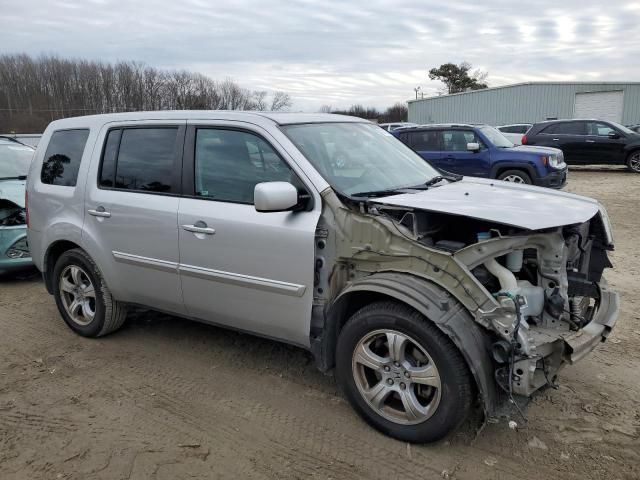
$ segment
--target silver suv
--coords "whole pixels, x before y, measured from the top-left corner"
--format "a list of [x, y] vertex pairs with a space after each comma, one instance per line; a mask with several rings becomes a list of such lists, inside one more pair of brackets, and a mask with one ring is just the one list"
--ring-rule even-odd
[[222, 325], [291, 343], [311, 351], [323, 372], [335, 368], [337, 381], [358, 413], [377, 429], [406, 442], [428, 442], [442, 438], [463, 422], [475, 403], [481, 406], [487, 419], [496, 418], [543, 387], [553, 384], [561, 367], [582, 358], [609, 335], [618, 315], [618, 295], [609, 290], [601, 275], [610, 264], [606, 253], [613, 248], [611, 228], [605, 209], [595, 200], [530, 186], [440, 173], [384, 129], [360, 119], [326, 114], [282, 114], [194, 111], [129, 113], [71, 118], [50, 123], [39, 145], [28, 179], [28, 238], [33, 258], [68, 327], [84, 337], [97, 337], [118, 329], [126, 319], [127, 306], [134, 304], [204, 322]]

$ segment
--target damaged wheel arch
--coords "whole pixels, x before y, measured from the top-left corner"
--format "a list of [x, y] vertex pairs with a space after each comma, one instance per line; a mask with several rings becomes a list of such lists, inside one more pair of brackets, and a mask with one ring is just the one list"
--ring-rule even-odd
[[449, 337], [462, 354], [474, 379], [485, 414], [488, 418], [497, 409], [497, 391], [494, 379], [494, 367], [490, 354], [490, 347], [487, 343], [487, 337], [468, 311], [451, 295], [442, 288], [427, 280], [410, 274], [393, 272], [383, 272], [368, 276], [352, 283], [344, 289], [324, 312], [315, 309], [314, 316], [322, 316], [323, 328], [312, 337], [312, 350], [321, 369], [326, 371], [334, 366], [335, 344], [343, 323], [358, 309], [374, 301], [382, 299], [390, 299], [407, 305], [417, 311], [434, 324]]

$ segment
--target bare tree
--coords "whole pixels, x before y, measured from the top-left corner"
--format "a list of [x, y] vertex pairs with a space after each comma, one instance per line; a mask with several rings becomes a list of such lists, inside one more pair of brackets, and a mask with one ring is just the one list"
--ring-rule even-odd
[[274, 95], [272, 101], [270, 111], [279, 111], [287, 109], [292, 106], [292, 101], [290, 96], [288, 93], [281, 91], [277, 91]]
[[89, 114], [141, 110], [194, 109], [267, 110], [284, 110], [292, 105], [291, 97], [286, 92], [276, 92], [271, 96], [264, 90], [253, 91], [242, 87], [230, 79], [216, 81], [204, 75], [187, 71], [167, 71], [154, 68], [139, 62], [118, 62], [114, 64], [82, 60], [72, 60], [54, 56], [43, 56], [35, 58], [23, 54], [13, 55], [0, 55], [0, 132], [41, 132], [50, 121], [63, 117]]

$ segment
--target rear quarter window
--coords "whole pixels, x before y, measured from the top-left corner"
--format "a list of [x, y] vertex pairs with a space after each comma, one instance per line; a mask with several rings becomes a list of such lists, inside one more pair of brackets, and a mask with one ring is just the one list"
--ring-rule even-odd
[[62, 186], [75, 186], [82, 157], [89, 133], [89, 129], [73, 129], [71, 130], [65, 130], [55, 131], [52, 135], [47, 147], [45, 154], [41, 172], [41, 183]]

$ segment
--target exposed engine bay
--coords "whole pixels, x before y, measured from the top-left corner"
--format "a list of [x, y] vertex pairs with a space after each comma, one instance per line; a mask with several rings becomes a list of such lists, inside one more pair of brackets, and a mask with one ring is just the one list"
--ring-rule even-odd
[[0, 226], [17, 226], [26, 224], [26, 210], [23, 208], [8, 200], [0, 199]]
[[[601, 280], [604, 268], [611, 267], [606, 251], [614, 249], [607, 237], [601, 213], [584, 223], [536, 231], [532, 231], [475, 219], [398, 207], [377, 205], [372, 212], [392, 219], [399, 232], [428, 247], [447, 252], [467, 266], [475, 278], [495, 299], [498, 305], [492, 309], [477, 309], [476, 320], [490, 332], [492, 339], [489, 346], [495, 365], [495, 381], [513, 400], [513, 395], [529, 396], [541, 387], [555, 385], [555, 378], [561, 366], [579, 359], [590, 350], [591, 344], [585, 345], [571, 341], [575, 336], [580, 337], [582, 329], [592, 322], [602, 296]], [[602, 335], [603, 339], [611, 328], [610, 324]]]
[[20, 225], [26, 225], [27, 221], [27, 213], [25, 209], [8, 200], [0, 200], [0, 227], [12, 227]]

